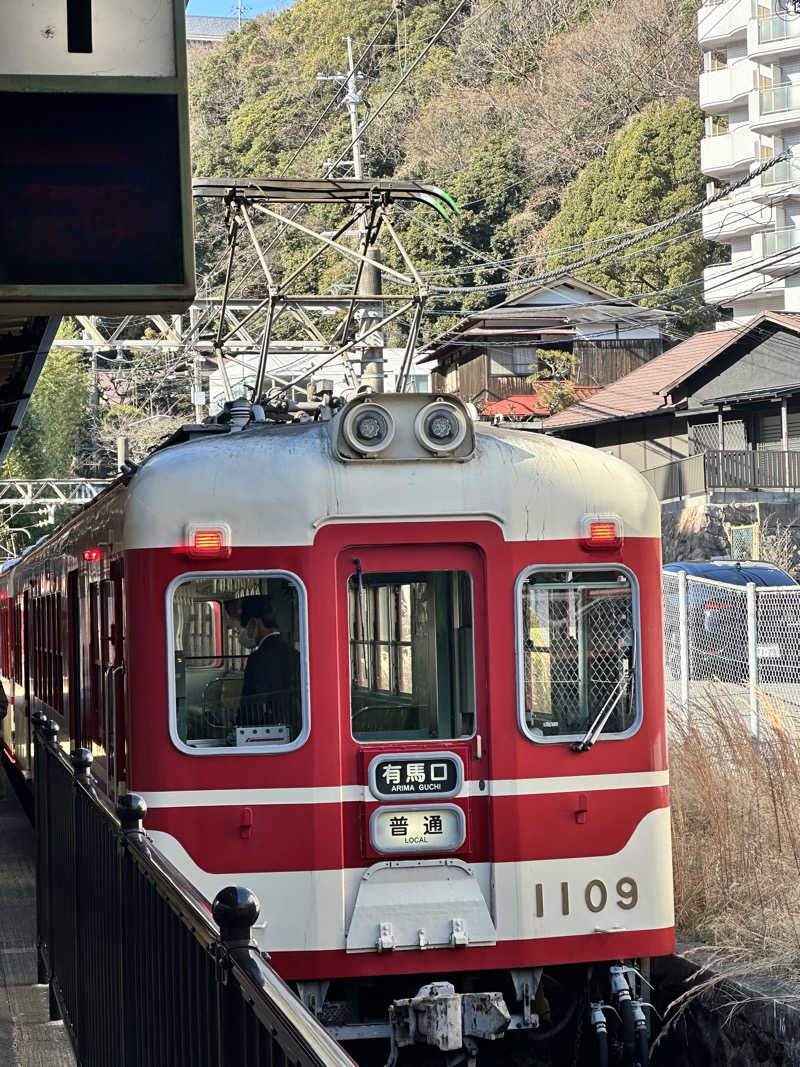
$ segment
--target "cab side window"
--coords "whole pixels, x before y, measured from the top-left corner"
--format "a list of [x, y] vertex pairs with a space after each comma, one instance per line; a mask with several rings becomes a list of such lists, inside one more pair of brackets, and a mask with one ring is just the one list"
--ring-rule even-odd
[[616, 568], [536, 569], [529, 572], [519, 586], [518, 620], [522, 725], [526, 733], [534, 740], [581, 738], [593, 724], [607, 716], [601, 737], [625, 734], [635, 726], [638, 712], [638, 657], [637, 638], [638, 622], [632, 580], [626, 572]]
[[171, 598], [173, 723], [178, 742], [191, 750], [271, 750], [295, 743], [302, 735], [307, 719], [304, 679], [304, 612], [299, 583], [284, 575], [191, 577], [175, 585]]

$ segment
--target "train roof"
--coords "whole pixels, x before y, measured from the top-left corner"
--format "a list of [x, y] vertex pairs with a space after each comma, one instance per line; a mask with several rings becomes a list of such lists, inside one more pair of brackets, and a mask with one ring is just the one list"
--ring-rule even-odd
[[[311, 545], [321, 527], [331, 523], [362, 524], [397, 521], [487, 521], [496, 524], [507, 541], [568, 540], [581, 536], [581, 521], [586, 515], [619, 516], [625, 537], [660, 537], [660, 510], [650, 484], [630, 465], [595, 449], [550, 436], [474, 423], [474, 449], [460, 459], [438, 456], [416, 461], [343, 460], [336, 447], [344, 412], [328, 420], [286, 424], [252, 423], [240, 432], [200, 432], [150, 455], [131, 476], [120, 478], [46, 540], [29, 551], [8, 570], [38, 568], [43, 560], [103, 543], [109, 553], [135, 549], [172, 548], [185, 543], [188, 525], [228, 525], [233, 546]], [[407, 393], [395, 402], [389, 393], [379, 399], [390, 408], [398, 403], [397, 422], [406, 420], [432, 397]]]
[[649, 484], [629, 465], [594, 449], [549, 437], [477, 424], [474, 457], [462, 463], [444, 457], [425, 462], [342, 462], [335, 454], [336, 417], [332, 421], [278, 426], [260, 424], [241, 432], [195, 440], [160, 451], [147, 460], [131, 481], [125, 512], [124, 541], [128, 548], [165, 547], [180, 543], [187, 522], [230, 524], [233, 545], [300, 545], [312, 543], [320, 526], [333, 522], [484, 519], [498, 524], [506, 540], [567, 539], [577, 537], [582, 515], [615, 513], [622, 519], [626, 536], [659, 537], [659, 508]]

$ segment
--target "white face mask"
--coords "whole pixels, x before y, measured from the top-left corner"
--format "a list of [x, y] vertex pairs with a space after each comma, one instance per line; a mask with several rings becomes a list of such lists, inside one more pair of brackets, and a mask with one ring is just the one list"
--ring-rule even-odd
[[254, 637], [250, 636], [246, 627], [242, 626], [239, 630], [239, 641], [242, 646], [247, 649], [255, 649], [258, 645], [258, 640]]

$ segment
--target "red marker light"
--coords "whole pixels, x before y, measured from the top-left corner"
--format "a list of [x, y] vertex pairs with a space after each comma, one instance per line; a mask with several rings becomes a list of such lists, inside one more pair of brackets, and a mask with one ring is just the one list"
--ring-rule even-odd
[[101, 553], [99, 548], [92, 548], [83, 551], [82, 556], [84, 561], [98, 561], [101, 557]]

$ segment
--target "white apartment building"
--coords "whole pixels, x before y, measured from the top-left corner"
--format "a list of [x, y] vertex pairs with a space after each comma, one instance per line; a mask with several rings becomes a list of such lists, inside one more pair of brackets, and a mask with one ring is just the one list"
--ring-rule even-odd
[[705, 135], [701, 143], [701, 170], [710, 179], [708, 192], [743, 177], [758, 164], [795, 147], [798, 159], [782, 162], [703, 212], [703, 236], [730, 247], [730, 263], [708, 267], [704, 274], [705, 301], [731, 307], [735, 323], [741, 324], [759, 311], [800, 311], [800, 0], [718, 0], [704, 3], [698, 13], [698, 38], [704, 55], [699, 87], [699, 104], [707, 114]]

